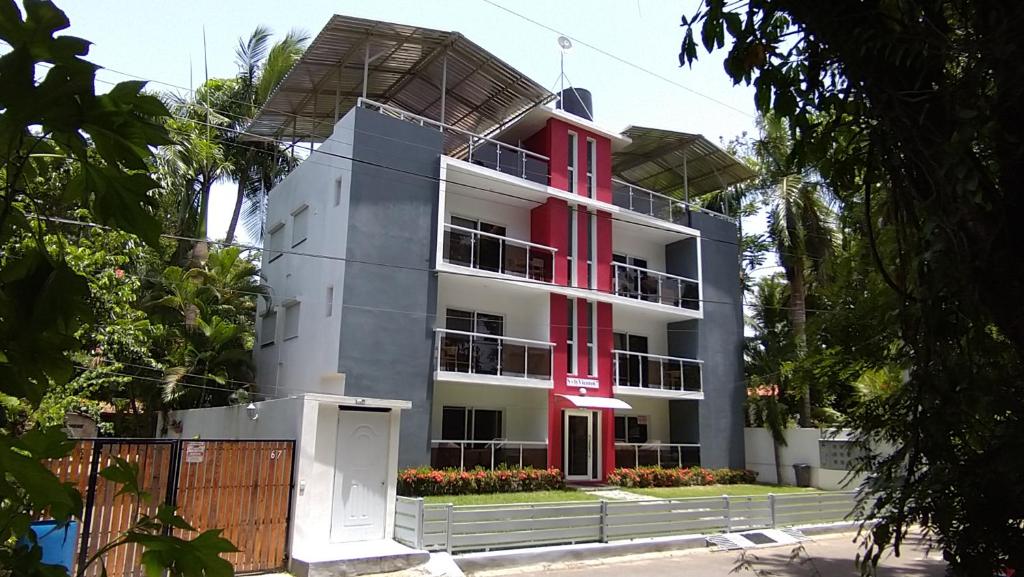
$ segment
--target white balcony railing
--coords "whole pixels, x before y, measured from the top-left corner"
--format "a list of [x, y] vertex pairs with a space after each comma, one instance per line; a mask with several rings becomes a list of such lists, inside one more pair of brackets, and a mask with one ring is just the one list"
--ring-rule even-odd
[[618, 350], [614, 350], [615, 378], [615, 387], [634, 387], [640, 389], [651, 389], [667, 391], [694, 392], [702, 392], [702, 361], [698, 360]]
[[679, 467], [700, 465], [700, 444], [648, 443], [637, 443], [615, 442], [616, 466], [622, 468], [637, 468], [642, 466]]
[[445, 134], [445, 150], [451, 153], [451, 156], [507, 174], [542, 184], [548, 184], [549, 157], [480, 135], [381, 103], [365, 98], [358, 98], [358, 105], [398, 119], [438, 129]]
[[550, 283], [553, 281], [553, 268], [555, 248], [450, 224], [444, 224], [443, 260], [447, 263]]
[[437, 371], [505, 377], [527, 381], [552, 381], [554, 343], [437, 328]]
[[531, 466], [537, 468], [547, 468], [547, 441], [512, 441], [499, 439], [488, 441], [464, 440], [431, 440], [431, 466], [435, 468], [447, 468], [472, 469], [478, 467], [494, 469], [503, 465], [507, 467]]
[[699, 283], [697, 280], [642, 268], [619, 262], [612, 262], [612, 285], [615, 294], [642, 301], [695, 310], [701, 310]]

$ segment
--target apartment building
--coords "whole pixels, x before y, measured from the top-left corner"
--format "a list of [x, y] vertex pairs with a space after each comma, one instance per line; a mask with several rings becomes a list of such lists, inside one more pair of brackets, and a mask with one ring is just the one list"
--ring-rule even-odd
[[401, 424], [401, 466], [495, 467], [518, 464], [558, 467], [573, 481], [601, 481], [613, 467], [651, 464], [743, 467], [742, 315], [736, 222], [690, 205], [684, 199], [724, 188], [750, 177], [750, 170], [700, 135], [636, 126], [619, 133], [600, 124], [590, 92], [577, 88], [554, 94], [458, 33], [334, 16], [247, 131], [254, 137], [287, 140], [305, 160], [269, 194], [262, 271], [270, 294], [258, 311], [256, 358], [260, 391], [273, 396], [318, 392], [412, 401]]

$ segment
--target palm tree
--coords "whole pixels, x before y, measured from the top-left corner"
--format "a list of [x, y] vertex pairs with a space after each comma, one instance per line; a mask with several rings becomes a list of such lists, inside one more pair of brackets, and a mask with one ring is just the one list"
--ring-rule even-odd
[[[764, 201], [768, 208], [768, 237], [773, 245], [789, 286], [789, 320], [798, 361], [805, 356], [807, 349], [807, 297], [810, 283], [814, 280], [824, 280], [828, 262], [833, 252], [836, 235], [833, 220], [834, 197], [819, 175], [812, 170], [794, 171], [789, 159], [792, 145], [787, 124], [772, 115], [761, 119], [762, 136], [756, 145], [757, 155], [761, 159]], [[811, 427], [811, 388], [809, 382], [798, 383], [801, 389], [800, 427]]]
[[259, 111], [287, 73], [302, 54], [309, 40], [308, 33], [293, 29], [279, 42], [270, 46], [272, 33], [268, 27], [258, 26], [247, 39], [241, 37], [236, 52], [236, 62], [239, 68], [236, 87], [229, 100], [220, 104], [232, 112], [231, 131], [227, 138], [227, 150], [232, 162], [230, 176], [237, 184], [236, 199], [226, 236], [226, 242], [233, 242], [240, 217], [244, 216], [247, 229], [256, 236], [261, 236], [266, 193], [294, 167], [293, 159], [284, 153], [282, 146], [276, 142], [256, 141], [240, 142], [240, 134]]
[[789, 287], [779, 274], [759, 278], [750, 303], [751, 316], [748, 321], [754, 335], [746, 338], [745, 349], [745, 369], [748, 385], [747, 409], [750, 425], [767, 428], [772, 438], [777, 482], [781, 483], [780, 448], [786, 445], [785, 430], [788, 424], [790, 412], [785, 400], [791, 375], [794, 355], [794, 343], [792, 338], [789, 315], [785, 313]]

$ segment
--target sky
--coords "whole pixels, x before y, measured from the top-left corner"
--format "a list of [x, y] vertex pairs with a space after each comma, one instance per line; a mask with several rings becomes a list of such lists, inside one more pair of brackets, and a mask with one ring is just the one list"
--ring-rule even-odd
[[[134, 76], [150, 80], [153, 89], [184, 92], [202, 82], [204, 78], [235, 75], [234, 52], [240, 37], [247, 37], [258, 24], [270, 27], [278, 37], [294, 27], [315, 35], [334, 13], [459, 32], [555, 92], [559, 75], [558, 33], [577, 40], [565, 57], [565, 73], [572, 84], [593, 92], [595, 122], [618, 131], [631, 124], [700, 133], [715, 142], [754, 132], [753, 88], [733, 85], [722, 68], [723, 51], [709, 55], [700, 50], [700, 60], [691, 68], [678, 66], [678, 53], [683, 31], [679, 24], [682, 13], [693, 14], [698, 1], [608, 0], [537, 1], [533, 0], [366, 0], [322, 1], [221, 0], [217, 2], [137, 0], [56, 0], [69, 16], [72, 34], [94, 42], [89, 59], [105, 68], [97, 78], [113, 83]], [[224, 237], [234, 200], [235, 186], [227, 182], [213, 188], [209, 232], [212, 238]], [[743, 222], [749, 230], [764, 229], [763, 216]], [[643, 71], [620, 61], [616, 57], [647, 69]], [[252, 242], [243, 232], [241, 242]]]

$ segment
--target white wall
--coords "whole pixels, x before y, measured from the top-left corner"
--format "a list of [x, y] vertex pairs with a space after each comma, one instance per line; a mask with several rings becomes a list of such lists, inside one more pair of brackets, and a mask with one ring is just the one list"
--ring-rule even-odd
[[647, 259], [647, 269], [665, 272], [665, 245], [657, 242], [638, 234], [634, 234], [627, 230], [621, 230], [617, 228], [613, 237], [612, 252]]
[[509, 204], [481, 199], [457, 192], [447, 192], [445, 200], [445, 223], [451, 224], [451, 216], [480, 220], [491, 224], [506, 226], [506, 236], [513, 239], [531, 241], [531, 214], [529, 209], [525, 207], [516, 207]]
[[623, 332], [647, 337], [648, 343], [648, 353], [668, 356], [667, 333], [667, 323], [663, 320], [651, 315], [638, 312], [630, 307], [624, 306], [618, 306], [614, 308], [613, 323], [614, 332]]
[[[164, 436], [168, 438], [226, 440], [251, 439], [276, 440], [298, 440], [301, 431], [302, 409], [301, 398], [285, 398], [256, 403], [260, 416], [254, 421], [248, 418], [245, 406], [239, 405], [177, 411], [171, 411], [168, 415], [168, 432]], [[180, 422], [181, 432], [177, 432], [174, 426], [175, 422]]]
[[435, 383], [432, 410], [432, 439], [441, 439], [442, 412], [443, 406], [460, 406], [469, 408], [496, 409], [503, 411], [504, 438], [511, 441], [547, 441], [547, 390], [489, 385], [476, 385], [456, 383]]
[[[278, 397], [306, 392], [344, 394], [343, 384], [337, 380], [338, 356], [345, 265], [343, 261], [290, 254], [284, 254], [270, 263], [268, 253], [264, 252], [262, 274], [273, 295], [273, 305], [277, 310], [277, 335], [273, 345], [263, 346], [261, 315], [266, 311], [266, 304], [261, 298], [257, 320], [257, 343], [255, 352], [259, 388]], [[331, 139], [325, 142], [270, 192], [266, 225], [267, 232], [283, 223], [284, 249], [305, 253], [344, 257], [346, 252], [349, 189], [351, 182], [351, 161], [334, 155], [351, 156], [354, 116], [350, 113], [339, 122]], [[308, 205], [308, 232], [306, 241], [292, 248], [292, 212], [304, 205]], [[295, 300], [301, 302], [298, 337], [283, 342], [285, 318], [284, 304]], [[327, 286], [334, 286], [332, 314], [327, 318]], [[340, 204], [334, 205], [336, 182], [340, 177], [342, 186]]]
[[504, 317], [504, 336], [548, 342], [550, 332], [549, 323], [550, 295], [539, 291], [529, 292], [504, 286], [503, 281], [488, 280], [452, 275], [439, 275], [437, 316], [435, 327], [444, 328], [446, 309], [451, 308], [500, 315]]
[[[787, 446], [781, 447], [780, 456], [782, 479], [781, 485], [796, 485], [796, 480], [793, 465], [800, 463], [811, 465], [811, 485], [826, 490], [855, 489], [863, 479], [863, 476], [848, 478], [846, 471], [822, 469], [818, 441], [829, 433], [815, 428], [793, 428], [786, 431]], [[758, 472], [758, 481], [764, 483], [777, 483], [771, 437], [767, 429], [747, 427], [745, 431], [746, 468]]]
[[670, 443], [669, 403], [668, 399], [657, 399], [632, 396], [625, 399], [633, 408], [629, 410], [615, 410], [615, 415], [638, 416], [646, 416], [648, 420], [648, 443]]

